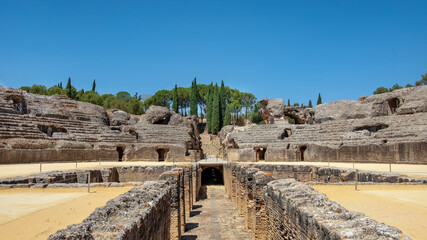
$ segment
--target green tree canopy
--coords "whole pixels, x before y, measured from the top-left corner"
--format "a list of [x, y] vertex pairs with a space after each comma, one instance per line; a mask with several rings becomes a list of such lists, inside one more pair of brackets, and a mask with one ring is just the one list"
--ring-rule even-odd
[[379, 87], [373, 92], [374, 96], [376, 94], [380, 94], [384, 93], [389, 92], [389, 89], [388, 89], [384, 87]]
[[126, 102], [130, 101], [132, 97], [131, 97], [130, 93], [129, 93], [125, 91], [121, 91], [116, 94], [116, 98], [125, 102]]

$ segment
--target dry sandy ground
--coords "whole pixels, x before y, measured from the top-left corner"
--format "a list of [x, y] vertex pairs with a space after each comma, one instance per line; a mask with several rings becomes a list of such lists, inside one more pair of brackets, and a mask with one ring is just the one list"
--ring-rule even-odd
[[66, 227], [71, 224], [79, 223], [93, 212], [96, 207], [103, 206], [109, 200], [131, 189], [134, 186], [127, 186], [123, 187], [91, 187], [91, 193], [87, 193], [87, 188], [48, 188], [42, 189], [38, 188], [34, 189], [0, 189], [0, 227], [1, 239], [46, 239], [50, 234], [54, 233], [58, 230]]
[[[40, 172], [40, 164], [14, 164], [0, 165], [0, 178], [5, 178], [19, 176], [26, 176]], [[112, 166], [127, 166], [131, 165], [138, 166], [143, 166], [147, 165], [151, 166], [156, 165], [172, 165], [172, 162], [155, 162], [133, 161], [131, 162], [82, 162], [77, 164], [77, 169], [82, 169], [103, 167]], [[406, 175], [417, 178], [427, 178], [427, 165], [392, 164], [392, 173], [397, 173]], [[44, 163], [42, 166], [42, 172], [58, 170], [67, 170], [76, 169], [76, 163]], [[355, 163], [355, 169], [384, 172], [389, 172], [389, 164], [377, 164]], [[323, 162], [261, 162], [259, 163], [278, 164], [305, 165], [312, 165], [329, 166], [328, 163]], [[353, 168], [353, 163], [330, 163], [329, 165], [332, 166], [344, 168]]]
[[[39, 162], [34, 164], [12, 164], [0, 165], [0, 178], [5, 178], [19, 176], [27, 176], [32, 174], [36, 174], [40, 172], [40, 166]], [[101, 167], [118, 166], [127, 166], [131, 165], [136, 166], [141, 165], [139, 166], [167, 165], [172, 165], [172, 162], [145, 162], [142, 161], [138, 162], [81, 162], [77, 163], [77, 169], [97, 168]], [[59, 170], [67, 170], [76, 169], [76, 162], [72, 163], [42, 163], [42, 172], [54, 171]]]
[[[427, 178], [427, 165], [421, 165], [399, 164], [391, 164], [391, 173], [403, 174], [410, 177], [419, 178]], [[355, 163], [354, 168], [361, 170], [383, 172], [390, 173], [389, 164], [367, 163]], [[257, 162], [260, 163], [279, 164], [302, 165], [309, 165], [328, 166], [327, 162]], [[353, 168], [353, 164], [354, 163], [348, 163], [330, 162], [329, 166], [333, 167], [346, 168]]]
[[370, 217], [376, 220], [398, 228], [404, 233], [415, 240], [427, 239], [427, 185], [358, 185], [358, 191], [354, 191], [354, 185], [314, 185], [313, 187], [320, 192], [324, 193], [333, 201], [337, 202], [347, 209], [352, 211], [361, 212]]

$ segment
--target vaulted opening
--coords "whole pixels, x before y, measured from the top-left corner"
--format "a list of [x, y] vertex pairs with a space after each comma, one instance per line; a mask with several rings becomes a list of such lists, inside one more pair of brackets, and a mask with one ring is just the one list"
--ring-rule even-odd
[[118, 160], [120, 163], [123, 159], [124, 148], [122, 147], [117, 147], [116, 150], [118, 154]]
[[156, 151], [158, 155], [158, 161], [165, 161], [165, 160], [167, 156], [167, 150], [162, 148], [157, 149]]
[[375, 132], [376, 132], [383, 129], [388, 128], [388, 126], [389, 125], [380, 123], [378, 124], [371, 125], [367, 125], [356, 127], [352, 130], [355, 131], [368, 130], [370, 133]]
[[399, 109], [400, 105], [400, 102], [398, 98], [391, 98], [393, 99], [389, 99], [388, 102], [389, 109], [388, 111], [389, 115], [391, 115], [395, 113], [396, 113], [398, 107]]
[[301, 146], [299, 149], [300, 157], [300, 161], [304, 161], [305, 160], [305, 156], [304, 155], [307, 148], [307, 146]]
[[20, 95], [10, 95], [12, 96], [8, 96], [7, 100], [12, 102], [14, 108], [18, 114], [27, 114], [27, 107], [26, 102], [24, 97]]
[[288, 128], [284, 129], [284, 130], [280, 137], [282, 139], [290, 137], [292, 134], [292, 130]]
[[203, 170], [202, 171], [202, 185], [223, 185], [224, 183], [223, 175], [221, 171], [215, 167], [209, 167]]
[[260, 147], [256, 148], [258, 147], [255, 148], [256, 154], [256, 161], [264, 161], [265, 159], [266, 148], [264, 147]]
[[64, 128], [52, 126], [42, 125], [37, 125], [37, 127], [38, 129], [49, 137], [52, 137], [55, 132], [66, 133], [67, 133], [67, 130]]

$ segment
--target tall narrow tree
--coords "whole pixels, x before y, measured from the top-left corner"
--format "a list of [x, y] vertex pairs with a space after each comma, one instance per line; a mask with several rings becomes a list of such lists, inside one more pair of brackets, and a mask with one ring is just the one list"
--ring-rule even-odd
[[229, 104], [228, 104], [225, 112], [224, 121], [223, 125], [226, 126], [231, 124], [231, 108]]
[[312, 104], [311, 98], [309, 101], [308, 107], [311, 108], [313, 107]]
[[177, 114], [178, 112], [178, 91], [176, 83], [175, 86], [173, 94], [173, 102], [172, 106], [173, 112], [174, 110]]
[[190, 95], [190, 115], [194, 115], [197, 116], [198, 114], [198, 103], [197, 84], [196, 79], [195, 77], [192, 83]]
[[218, 133], [220, 130], [220, 122], [221, 112], [220, 99], [218, 86], [216, 83], [214, 90], [212, 108], [212, 123], [211, 129], [212, 127], [212, 133]]
[[226, 97], [226, 93], [224, 83], [222, 79], [221, 84], [221, 86], [219, 94], [220, 100], [221, 115], [220, 118], [220, 128], [221, 126], [221, 129], [224, 124], [225, 126], [224, 121], [225, 114], [227, 101]]
[[96, 85], [95, 79], [93, 80], [92, 91], [95, 91]]
[[72, 99], [72, 90], [71, 79], [69, 76], [65, 91], [67, 96], [71, 99]]
[[208, 132], [211, 133], [212, 131], [212, 112], [213, 94], [213, 84], [211, 81], [211, 85], [210, 83], [208, 90], [207, 106], [207, 124]]
[[290, 106], [290, 99], [288, 99], [288, 103], [287, 106]]
[[320, 94], [319, 92], [317, 103], [317, 105], [322, 104], [322, 99]]

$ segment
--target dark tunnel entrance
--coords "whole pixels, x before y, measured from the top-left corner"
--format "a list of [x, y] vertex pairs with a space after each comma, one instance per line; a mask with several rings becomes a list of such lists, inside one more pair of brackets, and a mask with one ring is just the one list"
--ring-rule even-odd
[[[215, 167], [208, 167], [202, 171], [202, 176], [201, 181], [202, 179], [202, 185], [224, 185], [224, 181], [222, 172], [217, 168]], [[222, 165], [220, 168], [222, 169]]]
[[124, 148], [120, 147], [117, 147], [116, 150], [118, 153], [118, 161], [120, 161], [120, 163], [123, 159]]

